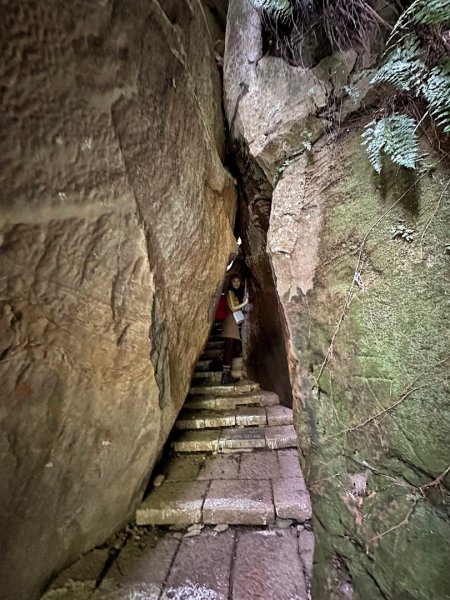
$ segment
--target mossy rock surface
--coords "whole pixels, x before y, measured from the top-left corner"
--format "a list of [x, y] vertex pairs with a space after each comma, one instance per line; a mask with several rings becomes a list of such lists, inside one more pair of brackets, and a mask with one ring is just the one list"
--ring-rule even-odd
[[[281, 298], [298, 358], [297, 376], [298, 428], [304, 466], [312, 496], [317, 539], [313, 593], [315, 600], [346, 597], [346, 585], [354, 588], [354, 599], [424, 600], [450, 598], [449, 543], [450, 530], [445, 511], [449, 481], [448, 474], [439, 485], [425, 487], [449, 467], [450, 410], [446, 376], [449, 351], [446, 337], [448, 314], [445, 291], [449, 257], [446, 253], [449, 194], [445, 187], [450, 173], [440, 166], [414, 182], [420, 175], [387, 167], [380, 176], [372, 172], [357, 134], [350, 133], [331, 146], [325, 146], [303, 171], [306, 199], [314, 194], [322, 213], [313, 287], [304, 294]], [[414, 230], [412, 243], [393, 237], [392, 229], [400, 224]], [[352, 484], [351, 475], [367, 476], [367, 488], [358, 495]], [[328, 159], [329, 165], [318, 183], [311, 174]], [[339, 321], [339, 329], [325, 365], [325, 359]], [[351, 301], [344, 307], [355, 274]], [[274, 202], [282, 201], [275, 191]], [[280, 277], [274, 256], [275, 273]], [[301, 234], [297, 250], [301, 254]]]

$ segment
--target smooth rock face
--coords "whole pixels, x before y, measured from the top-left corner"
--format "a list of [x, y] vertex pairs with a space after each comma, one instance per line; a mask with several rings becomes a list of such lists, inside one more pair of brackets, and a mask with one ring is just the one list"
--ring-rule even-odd
[[[235, 207], [234, 183], [222, 166], [223, 126], [220, 104], [220, 84], [213, 47], [199, 3], [126, 1], [77, 3], [28, 2], [20, 0], [1, 11], [0, 32], [2, 63], [0, 79], [2, 89], [0, 153], [2, 157], [0, 236], [0, 371], [4, 396], [0, 412], [2, 554], [0, 560], [0, 578], [5, 596], [19, 600], [34, 598], [50, 577], [80, 554], [104, 539], [131, 517], [188, 390], [192, 368], [208, 332], [214, 298], [231, 251], [235, 248], [232, 229]], [[19, 580], [15, 575], [23, 564], [29, 565]], [[205, 7], [211, 30], [211, 15]]]
[[[245, 226], [243, 244], [251, 273], [263, 282], [266, 251], [283, 315], [284, 343], [288, 356], [302, 465], [314, 509], [316, 545], [312, 597], [316, 600], [340, 600], [351, 597], [383, 600], [444, 598], [450, 588], [448, 561], [449, 524], [444, 516], [449, 474], [433, 483], [448, 468], [449, 410], [443, 379], [449, 363], [445, 337], [448, 310], [445, 305], [446, 243], [449, 204], [448, 167], [441, 162], [424, 177], [384, 165], [381, 178], [373, 172], [360, 141], [365, 120], [358, 121], [358, 113], [367, 98], [367, 76], [360, 67], [376, 65], [377, 56], [348, 54], [326, 58], [309, 72], [262, 53], [259, 21], [251, 2], [230, 1], [225, 62], [225, 107], [237, 151], [243, 153], [240, 165], [245, 195], [240, 217]], [[415, 230], [412, 244], [392, 237], [392, 231], [399, 223]], [[359, 97], [350, 110], [346, 88], [358, 88]], [[251, 317], [260, 321], [263, 309], [256, 303]], [[323, 102], [338, 109], [323, 116]], [[422, 139], [431, 164], [438, 161]], [[344, 121], [352, 109], [352, 123]], [[313, 80], [321, 80], [319, 92]]]

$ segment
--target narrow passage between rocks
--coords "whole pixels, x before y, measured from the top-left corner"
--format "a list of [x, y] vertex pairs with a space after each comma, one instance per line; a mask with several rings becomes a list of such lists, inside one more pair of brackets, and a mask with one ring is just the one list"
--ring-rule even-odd
[[[149, 543], [150, 533], [144, 529], [129, 536], [88, 596], [71, 596], [77, 599], [110, 600], [307, 600], [309, 593], [314, 539], [311, 529], [311, 505], [299, 464], [292, 409], [280, 405], [276, 393], [261, 390], [257, 383], [243, 378], [234, 386], [220, 386], [221, 372], [209, 371], [211, 360], [221, 355], [223, 345], [219, 325], [215, 323], [204, 352], [197, 364], [189, 396], [175, 426], [177, 433], [172, 442], [173, 453], [156, 471], [153, 489], [136, 512], [137, 526], [162, 526], [155, 544]], [[239, 377], [243, 374], [242, 358], [233, 360], [233, 374]], [[56, 583], [44, 599], [53, 600], [60, 584]]]

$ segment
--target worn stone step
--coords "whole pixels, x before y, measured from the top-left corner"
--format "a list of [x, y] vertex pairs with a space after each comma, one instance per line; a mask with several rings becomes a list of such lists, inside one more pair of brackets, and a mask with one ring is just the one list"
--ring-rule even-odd
[[195, 429], [183, 431], [171, 444], [176, 452], [216, 452], [224, 450], [236, 450], [262, 448], [276, 449], [291, 448], [297, 448], [297, 438], [293, 426], [280, 426], [276, 427], [251, 427], [215, 429]]
[[209, 359], [199, 359], [197, 362], [195, 369], [195, 372], [203, 370], [208, 370], [211, 360]]
[[280, 405], [277, 405], [266, 408], [267, 418], [267, 422], [269, 426], [293, 425], [293, 413], [292, 409]]
[[[180, 467], [186, 467], [185, 461], [196, 461], [195, 469], [187, 469], [187, 477], [182, 477], [186, 472], [186, 468], [174, 468], [168, 472], [168, 478], [145, 499], [135, 515], [138, 525], [182, 525], [191, 523], [245, 525], [264, 525], [273, 523], [275, 519], [290, 519], [302, 522], [308, 521], [312, 515], [311, 506], [304, 479], [299, 468], [297, 450], [283, 450], [276, 452], [264, 450], [256, 450], [252, 453], [239, 452], [233, 455], [227, 454], [203, 456], [199, 462], [196, 456], [174, 457], [175, 464], [181, 461]], [[171, 479], [171, 471], [178, 476]]]
[[[268, 419], [269, 410], [274, 407], [241, 406], [231, 410], [196, 410], [192, 411], [188, 410], [183, 410], [176, 421], [175, 426], [178, 430], [199, 429], [226, 427], [233, 427], [266, 426], [268, 423]], [[276, 425], [280, 424], [277, 420]], [[292, 424], [292, 415], [290, 422]]]
[[225, 427], [231, 427], [236, 425], [236, 412], [232, 410], [216, 411], [218, 410], [197, 410], [195, 411], [182, 411], [175, 424], [175, 427], [180, 430], [201, 429]]
[[199, 360], [204, 361], [204, 360], [208, 360], [210, 361], [214, 358], [219, 358], [222, 356], [223, 352], [223, 348], [220, 348], [216, 349], [211, 349], [203, 352], [200, 357]]
[[[197, 362], [195, 369], [195, 375], [200, 372], [210, 371], [210, 364], [212, 359], [202, 359]], [[232, 362], [232, 370], [241, 370], [243, 367], [243, 362], [241, 357], [237, 358], [234, 358]]]
[[273, 406], [279, 404], [279, 399], [276, 393], [263, 390], [259, 390], [252, 393], [242, 394], [237, 394], [233, 396], [211, 396], [195, 395], [188, 397], [182, 408], [189, 410], [207, 409], [220, 410], [232, 410], [239, 406], [257, 405], [262, 406]]
[[219, 443], [222, 431], [221, 429], [201, 429], [197, 430], [183, 431], [171, 444], [173, 448], [176, 452], [218, 452], [220, 448]]
[[206, 344], [205, 348], [206, 350], [219, 349], [223, 349], [224, 345], [224, 339], [222, 338], [223, 339], [212, 341], [208, 341]]
[[136, 512], [136, 521], [137, 525], [187, 525], [195, 523], [200, 523], [202, 518], [202, 507], [209, 481], [182, 481], [180, 482], [165, 482], [158, 488], [156, 488], [140, 506]]
[[214, 480], [210, 481], [164, 482], [160, 488], [154, 490], [136, 511], [136, 525], [187, 525], [195, 523], [245, 525], [265, 525], [273, 523], [275, 519], [275, 507], [273, 502], [271, 480]]
[[221, 411], [213, 410], [183, 411], [175, 423], [175, 427], [179, 430], [207, 429], [240, 427], [265, 427], [267, 424], [266, 408], [253, 406], [251, 407], [238, 407], [234, 410], [225, 410]]
[[297, 436], [293, 425], [284, 425], [282, 426], [274, 426], [265, 428], [265, 439], [267, 447], [271, 449], [297, 448]]
[[259, 384], [250, 380], [241, 380], [234, 385], [195, 385], [190, 387], [190, 395], [226, 396], [230, 396], [253, 392], [254, 391], [259, 389]]
[[211, 333], [208, 339], [208, 342], [214, 342], [219, 341], [224, 342], [224, 339], [222, 335], [221, 334], [221, 330], [218, 330], [217, 333]]
[[[222, 371], [194, 371], [193, 384], [201, 383], [202, 380], [207, 380], [212, 384], [220, 383], [222, 376]], [[241, 378], [242, 374], [242, 370], [238, 369], [239, 370], [232, 370], [231, 374], [235, 377]]]

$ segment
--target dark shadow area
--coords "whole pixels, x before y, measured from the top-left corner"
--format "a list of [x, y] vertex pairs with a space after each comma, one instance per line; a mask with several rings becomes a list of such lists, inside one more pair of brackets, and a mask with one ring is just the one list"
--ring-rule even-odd
[[382, 172], [379, 174], [373, 170], [373, 181], [374, 185], [380, 192], [381, 198], [387, 203], [401, 198], [400, 205], [412, 216], [417, 216], [419, 212], [419, 200], [421, 193], [421, 188], [420, 183], [415, 183], [417, 179], [417, 172], [411, 169], [406, 169], [395, 164], [386, 157], [383, 162]]
[[255, 167], [245, 166], [241, 155], [236, 155], [238, 162], [243, 162], [239, 166], [233, 165], [239, 184], [239, 203], [236, 233], [242, 238], [242, 258], [245, 263], [244, 273], [247, 279], [247, 286], [251, 308], [243, 328], [243, 355], [246, 371], [249, 377], [260, 383], [261, 387], [277, 393], [283, 405], [292, 407], [292, 391], [290, 383], [285, 336], [287, 334], [281, 308], [275, 286], [269, 258], [266, 252], [267, 234], [269, 226], [271, 200], [261, 195], [261, 182], [265, 181], [264, 175], [253, 172]]

